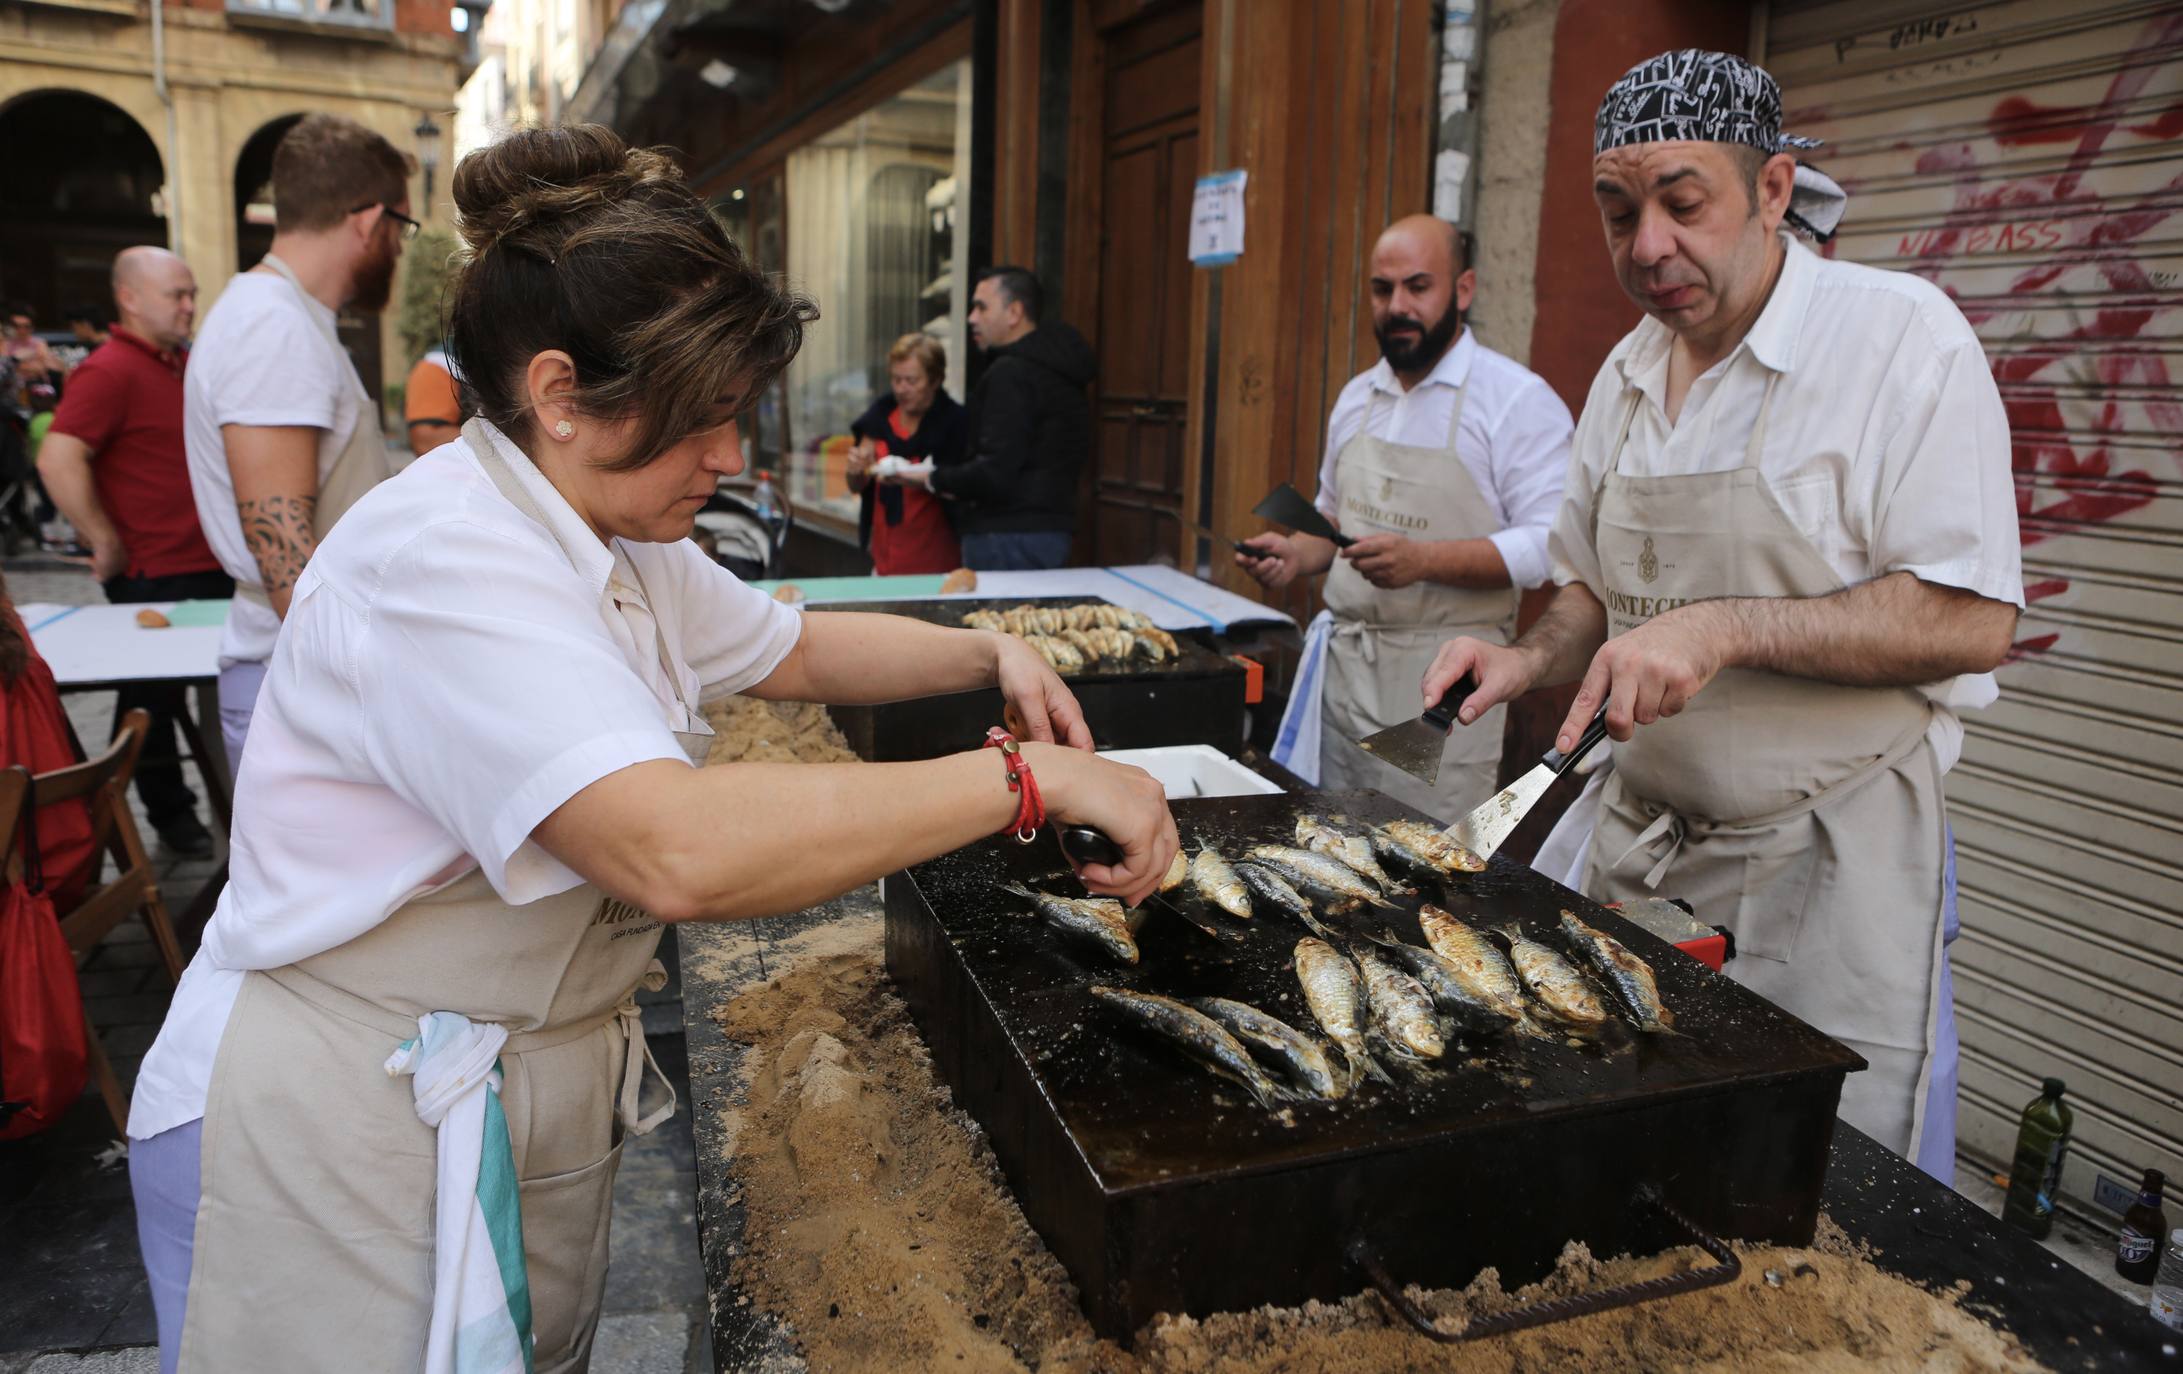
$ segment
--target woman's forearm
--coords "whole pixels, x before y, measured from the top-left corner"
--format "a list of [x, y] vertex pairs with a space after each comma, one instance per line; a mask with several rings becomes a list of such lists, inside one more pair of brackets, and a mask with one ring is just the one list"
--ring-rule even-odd
[[829, 704], [871, 704], [970, 690], [996, 684], [997, 637], [987, 632], [945, 628], [907, 617], [867, 613], [807, 612], [797, 645], [771, 675], [746, 693], [770, 700], [814, 701]]

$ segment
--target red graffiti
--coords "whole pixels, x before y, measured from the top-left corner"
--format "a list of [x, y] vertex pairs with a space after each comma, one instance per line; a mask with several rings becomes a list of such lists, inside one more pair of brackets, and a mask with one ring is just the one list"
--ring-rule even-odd
[[[1930, 265], [1911, 268], [1951, 292], [1944, 261], [1986, 254], [2040, 253], [2049, 259], [2020, 273], [1995, 296], [1961, 305], [1974, 328], [1993, 324], [2018, 308], [2008, 302], [2057, 286], [2069, 272], [2091, 269], [2122, 302], [2098, 308], [2068, 332], [1995, 358], [1992, 367], [2009, 416], [2021, 538], [2025, 546], [2119, 518], [2148, 505], [2158, 493], [2155, 479], [2140, 467], [2116, 472], [2119, 454], [2104, 436], [2133, 433], [2126, 410], [2139, 408], [2155, 434], [2183, 435], [2183, 404], [2166, 398], [2177, 390], [2165, 354], [2141, 340], [2156, 317], [2172, 310], [2135, 256], [2144, 237], [2171, 217], [2182, 175], [2157, 194], [2131, 197], [2137, 208], [2109, 207], [2084, 184], [2094, 162], [2118, 131], [2152, 141], [2183, 135], [2183, 102], [2168, 105], [2151, 119], [2125, 124], [2126, 111], [2163, 67], [2149, 63], [2118, 71], [2098, 104], [2080, 107], [2043, 107], [2018, 94], [1999, 99], [1985, 123], [1986, 136], [1999, 146], [2074, 145], [2060, 171], [1981, 184], [1982, 158], [1969, 141], [1929, 148], [1915, 160], [1919, 174], [1956, 177], [1956, 202], [1937, 228], [1902, 235], [1897, 252]], [[2132, 49], [2143, 52], [2183, 43], [2183, 14], [2149, 20]], [[2061, 636], [2050, 633], [2025, 638], [2012, 648], [2011, 662], [2049, 651]], [[2049, 578], [2026, 586], [2027, 603], [2060, 596], [2069, 589], [2067, 578]], [[2088, 417], [2083, 414], [2088, 379], [2106, 393]], [[2118, 387], [2142, 391], [2154, 399], [2116, 396]], [[2079, 419], [2073, 427], [2064, 419], [2065, 396]]]

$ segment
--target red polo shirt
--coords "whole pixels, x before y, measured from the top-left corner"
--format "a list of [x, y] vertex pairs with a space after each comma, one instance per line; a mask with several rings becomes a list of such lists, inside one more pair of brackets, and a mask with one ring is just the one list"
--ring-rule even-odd
[[108, 342], [91, 353], [71, 375], [51, 427], [84, 442], [91, 450], [96, 492], [128, 551], [127, 576], [140, 578], [219, 570], [221, 565], [202, 535], [188, 474], [183, 426], [185, 354], [160, 352], [150, 343], [116, 325]]

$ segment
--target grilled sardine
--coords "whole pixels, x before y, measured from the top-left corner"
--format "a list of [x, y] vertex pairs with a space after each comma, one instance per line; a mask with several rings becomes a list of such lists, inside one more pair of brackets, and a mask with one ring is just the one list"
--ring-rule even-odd
[[1189, 859], [1179, 848], [1170, 866], [1158, 884], [1158, 890], [1162, 895], [1175, 891], [1187, 881], [1189, 873]]
[[[1520, 1024], [1524, 1020], [1520, 998], [1507, 1002], [1490, 998], [1477, 989], [1449, 959], [1433, 950], [1394, 941], [1378, 941], [1378, 951], [1418, 982], [1439, 1010], [1457, 1019], [1463, 1026], [1484, 1031], [1504, 1030]], [[1510, 974], [1510, 991], [1514, 992], [1514, 980]]]
[[1580, 960], [1588, 965], [1629, 1011], [1632, 1022], [1640, 1030], [1656, 1033], [1672, 1031], [1675, 1014], [1661, 1002], [1652, 968], [1612, 937], [1589, 925], [1569, 910], [1560, 912], [1561, 931]]
[[1253, 915], [1249, 894], [1242, 880], [1224, 858], [1210, 846], [1202, 846], [1191, 862], [1189, 872], [1191, 884], [1200, 895], [1230, 915], [1246, 919]]
[[1377, 851], [1415, 869], [1448, 873], [1469, 873], [1483, 871], [1487, 866], [1485, 862], [1430, 824], [1411, 819], [1388, 822], [1374, 830], [1371, 841]]
[[1445, 1049], [1431, 997], [1417, 981], [1371, 947], [1361, 945], [1353, 950], [1354, 961], [1362, 976], [1372, 1021], [1381, 1037], [1411, 1057], [1440, 1058]]
[[1119, 901], [1104, 897], [1070, 898], [1039, 892], [1011, 883], [1003, 883], [1000, 888], [1029, 902], [1038, 915], [1055, 928], [1099, 944], [1110, 953], [1130, 964], [1138, 963], [1139, 954], [1125, 910]]
[[1393, 908], [1394, 904], [1386, 900], [1373, 885], [1343, 863], [1322, 854], [1289, 846], [1260, 845], [1249, 851], [1249, 857], [1263, 862], [1288, 878], [1292, 872], [1302, 876], [1308, 884], [1334, 893], [1345, 899], [1366, 902], [1380, 907]]
[[1310, 902], [1274, 870], [1263, 865], [1246, 860], [1233, 865], [1235, 872], [1241, 877], [1256, 903], [1262, 902], [1279, 912], [1297, 920], [1323, 939], [1332, 939], [1331, 935], [1315, 916]]
[[1178, 1047], [1209, 1070], [1244, 1087], [1263, 1106], [1273, 1108], [1292, 1095], [1272, 1079], [1229, 1032], [1209, 1016], [1181, 1002], [1162, 996], [1096, 985], [1088, 990], [1092, 995]]
[[1516, 925], [1501, 927], [1501, 933], [1509, 940], [1511, 960], [1526, 989], [1558, 1020], [1579, 1030], [1594, 1029], [1605, 1023], [1608, 1013], [1575, 966], [1552, 948], [1524, 936]]
[[1324, 940], [1307, 937], [1294, 946], [1294, 966], [1309, 1009], [1324, 1031], [1344, 1053], [1353, 1083], [1360, 1073], [1368, 1073], [1384, 1082], [1390, 1080], [1369, 1054], [1364, 1034], [1368, 1003], [1362, 976], [1349, 959]]
[[1337, 1099], [1347, 1092], [1352, 1082], [1346, 1071], [1337, 1070], [1324, 1045], [1276, 1018], [1245, 1003], [1217, 997], [1192, 1000], [1190, 1005], [1220, 1024], [1239, 1041], [1273, 1062], [1293, 1081], [1315, 1097]]
[[1388, 891], [1402, 891], [1402, 887], [1380, 864], [1374, 856], [1369, 837], [1341, 832], [1315, 816], [1304, 815], [1297, 818], [1295, 825], [1295, 840], [1300, 847], [1334, 859]]
[[1483, 933], [1430, 903], [1420, 907], [1419, 922], [1432, 951], [1445, 960], [1451, 975], [1503, 1020], [1518, 1024], [1528, 1020], [1522, 989], [1512, 964]]

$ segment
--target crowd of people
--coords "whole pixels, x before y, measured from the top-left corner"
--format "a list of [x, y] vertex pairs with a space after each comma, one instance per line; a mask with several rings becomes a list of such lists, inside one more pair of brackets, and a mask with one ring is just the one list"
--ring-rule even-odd
[[[449, 348], [418, 361], [406, 416], [418, 459], [393, 483], [376, 409], [335, 333], [340, 310], [384, 307], [412, 220], [406, 157], [357, 124], [310, 116], [276, 150], [273, 250], [227, 284], [200, 324], [189, 266], [150, 247], [117, 258], [111, 336], [72, 373], [16, 316], [5, 360], [18, 392], [60, 392], [37, 466], [114, 602], [233, 594], [221, 651], [222, 729], [239, 768], [232, 875], [134, 1092], [130, 1163], [166, 1367], [321, 1367], [330, 1329], [353, 1367], [408, 1367], [428, 1344], [462, 1338], [580, 1364], [596, 1302], [618, 1141], [659, 1119], [639, 1102], [646, 1055], [632, 1000], [665, 923], [794, 911], [996, 832], [1081, 823], [1112, 837], [1122, 858], [1079, 869], [1089, 889], [1142, 902], [1177, 854], [1160, 784], [1096, 754], [1069, 688], [1021, 641], [890, 616], [796, 613], [725, 572], [689, 541], [698, 511], [746, 465], [738, 422], [794, 358], [816, 307], [752, 264], [670, 162], [595, 125], [519, 132], [462, 160], [452, 186], [468, 251], [448, 293]], [[1580, 682], [1561, 748], [1601, 711], [1616, 749], [1541, 859], [1602, 900], [1673, 887], [1739, 930], [1739, 976], [1864, 1054], [1844, 1115], [1936, 1173], [1953, 1158], [1952, 849], [1938, 782], [1961, 746], [1960, 712], [1989, 702], [2022, 598], [2006, 419], [1975, 334], [1929, 283], [1820, 257], [1792, 233], [1831, 234], [1845, 193], [1796, 157], [1772, 78], [1737, 57], [1678, 51], [1631, 70], [1599, 107], [1592, 184], [1615, 271], [1646, 319], [1612, 352], [1578, 418], [1543, 381], [1466, 327], [1477, 279], [1464, 235], [1424, 215], [1385, 228], [1365, 281], [1381, 359], [1343, 388], [1328, 418], [1317, 508], [1341, 538], [1274, 531], [1242, 542], [1236, 564], [1270, 589], [1325, 578], [1279, 755], [1310, 780], [1383, 789], [1450, 821], [1492, 792], [1504, 704], [1534, 687]], [[1053, 568], [1068, 562], [1091, 437], [1092, 352], [1020, 267], [978, 276], [967, 323], [985, 366], [961, 405], [947, 395], [947, 352], [921, 332], [894, 342], [884, 393], [850, 427], [862, 537], [879, 572]], [[1023, 737], [921, 763], [703, 768], [712, 696], [865, 703], [993, 686]], [[1350, 743], [1468, 683], [1438, 783], [1410, 787]], [[434, 1247], [484, 1245], [520, 1191], [527, 1288], [435, 1279]], [[434, 1093], [487, 1094], [467, 1055], [511, 1106], [460, 1118], [520, 1189], [449, 1177]], [[194, 843], [170, 732], [138, 782], [163, 838]], [[477, 1207], [479, 1233], [431, 1222], [434, 1191]], [[1519, 635], [1520, 590], [1549, 584], [1552, 603]]]

